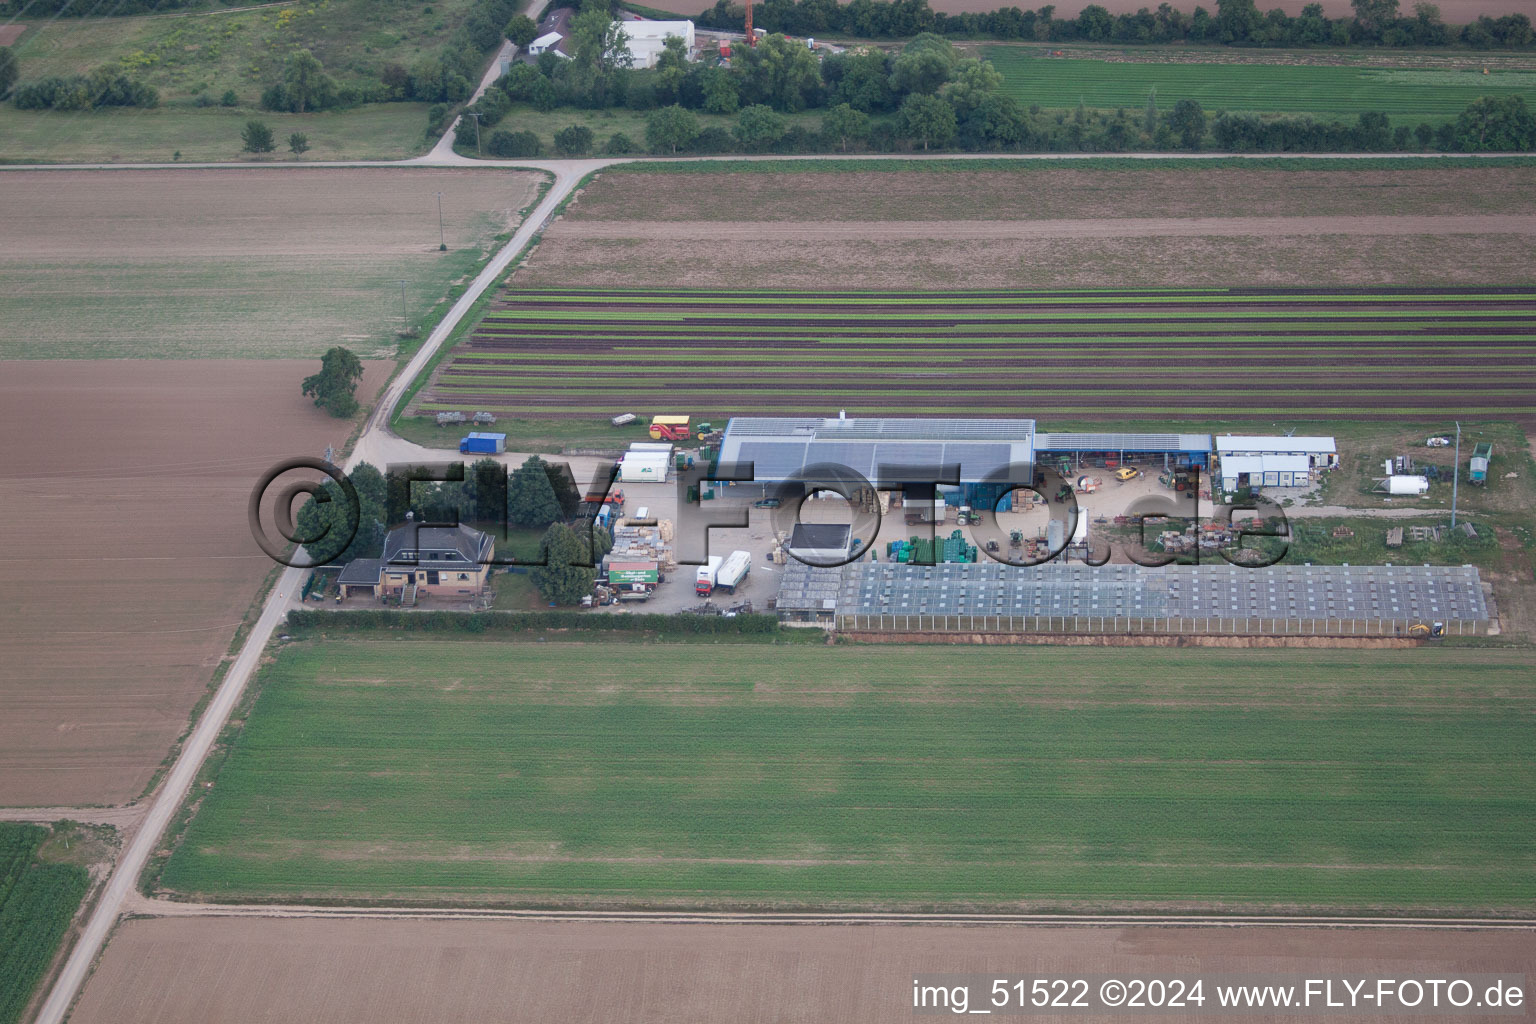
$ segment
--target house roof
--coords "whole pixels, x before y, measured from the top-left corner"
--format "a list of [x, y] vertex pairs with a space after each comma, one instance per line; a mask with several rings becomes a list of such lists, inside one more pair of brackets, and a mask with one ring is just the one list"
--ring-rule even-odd
[[847, 551], [851, 537], [851, 528], [845, 524], [814, 524], [800, 523], [795, 526], [791, 536], [789, 548], [803, 551], [816, 550], [830, 550]]
[[383, 559], [365, 558], [359, 558], [351, 561], [344, 567], [338, 578], [338, 585], [375, 585], [379, 582], [380, 573], [383, 563]]
[[390, 563], [428, 566], [461, 566], [467, 563], [478, 564], [488, 561], [493, 545], [489, 535], [462, 524], [455, 527], [420, 526], [408, 523], [391, 530], [386, 536], [383, 549], [383, 562]]
[[530, 45], [542, 49], [546, 49], [558, 43], [564, 38], [562, 34], [558, 32], [550, 32], [535, 39]]
[[1337, 450], [1335, 439], [1330, 436], [1261, 436], [1223, 435], [1214, 438], [1216, 450], [1219, 454], [1234, 453], [1303, 453], [1334, 454]]

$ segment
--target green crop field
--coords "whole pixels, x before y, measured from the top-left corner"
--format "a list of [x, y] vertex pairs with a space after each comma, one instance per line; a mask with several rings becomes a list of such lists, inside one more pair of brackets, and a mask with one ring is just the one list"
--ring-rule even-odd
[[1089, 905], [1520, 910], [1536, 909], [1536, 857], [1528, 832], [1536, 807], [1536, 758], [1529, 741], [1536, 691], [1526, 652], [1471, 648], [1386, 651], [997, 648], [875, 648], [756, 644], [513, 643], [460, 641], [308, 641], [285, 648], [265, 671], [256, 706], [160, 881], [168, 889], [219, 899], [326, 898], [561, 904], [1003, 908]]
[[1478, 69], [1457, 70], [1248, 63], [1110, 61], [1042, 56], [1038, 48], [987, 46], [981, 52], [1004, 75], [1004, 91], [1026, 105], [1037, 104], [1045, 108], [1126, 108], [1140, 112], [1153, 89], [1160, 109], [1169, 110], [1180, 99], [1196, 99], [1207, 111], [1278, 112], [1351, 119], [1362, 111], [1383, 111], [1400, 123], [1449, 121], [1479, 96], [1517, 94], [1536, 105], [1536, 71], [1501, 70], [1485, 75]]
[[34, 825], [0, 822], [0, 1024], [13, 1024], [20, 1020], [36, 986], [52, 960], [88, 886], [87, 870], [75, 864], [37, 863], [38, 852], [50, 830]]
[[1148, 291], [756, 292], [520, 290], [513, 284], [417, 396], [413, 412], [493, 410], [510, 416], [586, 418], [685, 411], [708, 419], [737, 415], [824, 415], [840, 407], [852, 415], [1020, 415], [1061, 419], [1284, 417], [1376, 419], [1480, 417], [1524, 420], [1536, 415], [1536, 371], [1531, 356], [1536, 289], [1200, 289]]

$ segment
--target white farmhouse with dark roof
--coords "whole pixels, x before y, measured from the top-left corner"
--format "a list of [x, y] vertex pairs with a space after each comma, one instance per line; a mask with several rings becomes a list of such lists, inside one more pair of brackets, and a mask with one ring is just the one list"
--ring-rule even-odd
[[455, 527], [435, 527], [408, 523], [387, 532], [381, 559], [356, 559], [343, 569], [338, 581], [342, 597], [370, 595], [383, 599], [395, 598], [411, 604], [418, 595], [469, 597], [484, 593], [494, 552], [494, 542], [490, 535], [461, 524]]

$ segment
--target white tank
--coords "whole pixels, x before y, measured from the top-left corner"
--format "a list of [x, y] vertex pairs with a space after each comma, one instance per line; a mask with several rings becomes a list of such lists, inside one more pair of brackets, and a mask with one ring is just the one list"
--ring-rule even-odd
[[1417, 496], [1426, 494], [1429, 489], [1429, 483], [1426, 477], [1420, 476], [1397, 475], [1387, 478], [1387, 493], [1394, 495], [1408, 495]]

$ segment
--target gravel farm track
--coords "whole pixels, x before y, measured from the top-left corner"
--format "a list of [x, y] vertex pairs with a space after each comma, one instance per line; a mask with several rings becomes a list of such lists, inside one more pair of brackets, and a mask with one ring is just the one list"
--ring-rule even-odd
[[1111, 419], [1304, 416], [1378, 419], [1469, 415], [1531, 422], [1536, 415], [1536, 289], [1242, 289], [1153, 292], [697, 292], [693, 291], [595, 292], [510, 288], [417, 400], [416, 411], [478, 410], [551, 419], [677, 407], [714, 419], [740, 413], [822, 415], [834, 405], [857, 415], [989, 415]]

